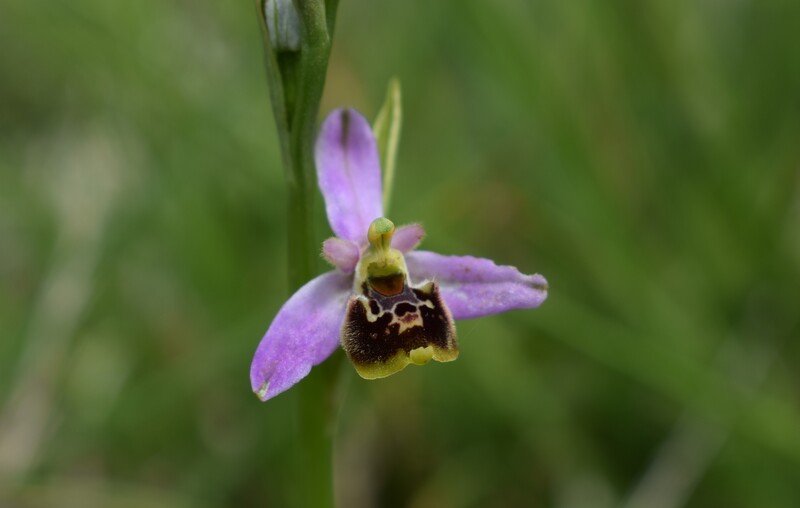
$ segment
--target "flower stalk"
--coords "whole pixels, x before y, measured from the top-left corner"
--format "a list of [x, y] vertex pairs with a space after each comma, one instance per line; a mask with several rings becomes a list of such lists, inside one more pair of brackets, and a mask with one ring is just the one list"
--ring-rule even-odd
[[[390, 84], [387, 100], [373, 127], [356, 110], [345, 108], [331, 112], [314, 141], [317, 115], [329, 56], [336, 0], [264, 0], [261, 11], [270, 89], [287, 177], [289, 196], [289, 282], [295, 291], [278, 312], [256, 349], [250, 371], [252, 389], [263, 402], [285, 391], [309, 376], [297, 389], [296, 478], [304, 478], [308, 487], [294, 494], [298, 506], [333, 506], [332, 443], [334, 408], [341, 347], [362, 379], [377, 379], [397, 373], [409, 365], [454, 361], [459, 353], [454, 320], [474, 318], [516, 309], [538, 307], [547, 297], [548, 283], [540, 274], [526, 275], [513, 267], [497, 265], [491, 260], [467, 256], [448, 256], [416, 249], [425, 234], [419, 223], [397, 227], [383, 215], [392, 186], [401, 122], [400, 88], [396, 80]], [[312, 206], [315, 179], [324, 198], [329, 225], [336, 236], [323, 241], [323, 256], [335, 269], [316, 276]]]
[[[259, 17], [265, 51], [265, 63], [270, 96], [287, 184], [288, 281], [291, 293], [316, 275], [318, 258], [313, 209], [316, 185], [313, 149], [317, 118], [328, 65], [338, 0], [258, 0]], [[332, 393], [337, 370], [333, 364], [327, 368], [316, 370], [298, 392], [296, 435], [293, 440], [298, 453], [295, 477], [305, 478], [309, 486], [291, 497], [300, 506], [329, 507], [334, 505], [332, 479]]]

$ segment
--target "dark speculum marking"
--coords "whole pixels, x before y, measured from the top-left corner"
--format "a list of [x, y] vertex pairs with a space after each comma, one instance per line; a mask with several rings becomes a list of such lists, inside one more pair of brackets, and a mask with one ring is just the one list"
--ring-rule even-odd
[[342, 345], [360, 375], [369, 379], [385, 377], [401, 370], [410, 363], [423, 364], [431, 359], [442, 362], [455, 360], [459, 354], [455, 330], [451, 314], [441, 298], [436, 282], [428, 282], [416, 288], [409, 287], [401, 275], [399, 292], [387, 291], [387, 287], [372, 280], [362, 285], [362, 294], [351, 297], [348, 303], [342, 331]]
[[409, 303], [403, 302], [395, 305], [395, 315], [402, 318], [405, 314], [416, 311], [417, 307]]

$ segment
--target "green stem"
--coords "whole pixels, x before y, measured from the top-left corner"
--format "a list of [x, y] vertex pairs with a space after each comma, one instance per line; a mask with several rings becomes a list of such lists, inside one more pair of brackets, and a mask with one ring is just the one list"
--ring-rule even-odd
[[[292, 0], [301, 21], [301, 41], [299, 50], [277, 50], [272, 46], [264, 19], [264, 3], [259, 0], [259, 11], [266, 53], [265, 57], [271, 100], [275, 117], [287, 182], [288, 202], [287, 230], [288, 234], [288, 275], [290, 290], [294, 291], [313, 278], [317, 274], [318, 244], [314, 228], [314, 200], [316, 193], [316, 174], [313, 151], [319, 107], [325, 81], [338, 0]], [[294, 491], [289, 496], [297, 505], [323, 508], [334, 507], [332, 449], [334, 402], [333, 398], [339, 364], [332, 359], [312, 370], [310, 375], [297, 386], [294, 393], [298, 398], [296, 431], [293, 450], [297, 450]]]
[[313, 146], [320, 101], [324, 87], [331, 42], [328, 32], [325, 5], [319, 0], [294, 0], [303, 24], [303, 34], [299, 58], [296, 65], [291, 67], [294, 80], [284, 82], [285, 89], [293, 91], [294, 106], [289, 112], [289, 147], [292, 165], [291, 170], [293, 177], [288, 179], [289, 191], [289, 270], [290, 284], [295, 290], [316, 275], [316, 262], [318, 258], [318, 247], [315, 240], [313, 216], [313, 203], [316, 190]]
[[336, 388], [342, 354], [338, 351], [335, 355], [313, 369], [310, 375], [299, 384], [296, 389], [298, 393], [298, 418], [295, 438], [299, 454], [295, 476], [297, 480], [292, 487], [299, 490], [297, 498], [300, 506], [325, 508], [334, 506], [333, 475], [333, 441], [337, 405]]

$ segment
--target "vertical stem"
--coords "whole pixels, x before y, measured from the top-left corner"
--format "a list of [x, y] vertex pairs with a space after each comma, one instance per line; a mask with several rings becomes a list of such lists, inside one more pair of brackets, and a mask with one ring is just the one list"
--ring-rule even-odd
[[[288, 235], [288, 274], [290, 290], [296, 290], [316, 275], [318, 252], [314, 227], [314, 201], [316, 186], [313, 146], [319, 107], [325, 81], [338, 0], [291, 0], [301, 23], [300, 49], [273, 48], [264, 18], [264, 0], [259, 0], [259, 10], [266, 51], [266, 64], [272, 104], [276, 122], [287, 181], [288, 201], [287, 229]], [[334, 506], [332, 455], [333, 419], [333, 389], [338, 371], [336, 361], [329, 361], [312, 369], [310, 375], [297, 386], [297, 422], [293, 449], [297, 451], [294, 476], [298, 481], [291, 486], [290, 498], [300, 506], [325, 508]]]
[[313, 213], [313, 204], [316, 188], [313, 146], [319, 107], [325, 81], [331, 41], [328, 33], [325, 6], [320, 0], [294, 0], [303, 25], [300, 53], [292, 81], [284, 82], [285, 88], [293, 92], [294, 103], [289, 115], [289, 147], [292, 165], [291, 170], [293, 178], [288, 178], [289, 202], [289, 283], [295, 290], [316, 275], [315, 264], [318, 258], [318, 248], [315, 244]]
[[335, 505], [333, 485], [333, 442], [335, 409], [334, 392], [341, 355], [337, 354], [312, 370], [311, 374], [297, 386], [298, 397], [298, 419], [295, 438], [299, 453], [293, 488], [300, 490], [298, 498], [300, 506], [309, 507], [331, 508]]
[[316, 247], [313, 218], [314, 209], [313, 202], [313, 195], [309, 190], [308, 181], [287, 182], [288, 199], [287, 206], [288, 218], [287, 229], [288, 251], [288, 278], [290, 291], [294, 291], [314, 277], [316, 271], [315, 267], [318, 247]]
[[[294, 442], [299, 454], [296, 462], [295, 481], [292, 487], [299, 490], [295, 493], [300, 507], [334, 507], [332, 449], [332, 421], [333, 409], [330, 401], [335, 372], [331, 369], [328, 361], [312, 369], [307, 378], [296, 386], [298, 401]], [[319, 257], [313, 222], [315, 182], [315, 170], [312, 153], [312, 143], [315, 121], [301, 117], [296, 124], [297, 130], [292, 131], [291, 142], [294, 178], [288, 181], [288, 204], [289, 208], [288, 227], [288, 273], [290, 286], [294, 291], [316, 275], [316, 262]]]

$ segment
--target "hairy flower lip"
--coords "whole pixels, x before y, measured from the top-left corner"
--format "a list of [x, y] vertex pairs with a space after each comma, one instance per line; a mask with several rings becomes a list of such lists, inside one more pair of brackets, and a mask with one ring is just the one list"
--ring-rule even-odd
[[[336, 268], [309, 281], [284, 303], [259, 344], [251, 366], [251, 383], [253, 390], [261, 400], [267, 400], [290, 388], [308, 374], [312, 367], [327, 359], [340, 345], [340, 335], [349, 298], [354, 294], [355, 273], [368, 248], [367, 233], [373, 220], [383, 216], [381, 176], [377, 146], [368, 122], [354, 109], [336, 109], [322, 123], [315, 150], [319, 186], [325, 201], [328, 220], [336, 236], [322, 243], [322, 256]], [[410, 283], [420, 285], [433, 281], [448, 313], [456, 320], [474, 318], [516, 309], [537, 307], [548, 297], [547, 280], [539, 274], [527, 275], [510, 266], [497, 265], [491, 260], [469, 256], [447, 256], [427, 251], [415, 250], [425, 235], [422, 225], [410, 224], [395, 229], [390, 246], [402, 254]], [[408, 351], [408, 363], [427, 363], [427, 350], [423, 347]]]

